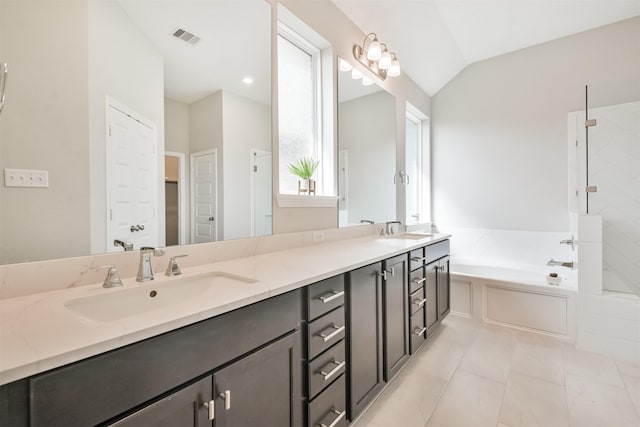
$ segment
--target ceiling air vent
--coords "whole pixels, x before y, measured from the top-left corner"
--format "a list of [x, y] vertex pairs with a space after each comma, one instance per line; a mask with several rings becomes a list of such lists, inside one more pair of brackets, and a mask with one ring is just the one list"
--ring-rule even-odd
[[189, 43], [190, 44], [194, 45], [198, 43], [201, 39], [201, 38], [181, 28], [177, 28], [171, 35], [174, 37]]

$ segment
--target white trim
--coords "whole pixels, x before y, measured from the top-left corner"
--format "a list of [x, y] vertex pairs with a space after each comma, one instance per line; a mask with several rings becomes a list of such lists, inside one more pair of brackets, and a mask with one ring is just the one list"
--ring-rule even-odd
[[194, 158], [203, 155], [214, 154], [214, 172], [216, 179], [214, 190], [215, 212], [214, 210], [215, 224], [215, 241], [218, 241], [219, 233], [218, 198], [218, 163], [217, 148], [213, 148], [196, 152], [192, 152], [190, 155], [190, 217], [190, 242], [195, 243], [195, 187], [194, 172], [195, 174], [194, 162]]
[[255, 159], [258, 154], [271, 155], [272, 157], [272, 152], [264, 149], [250, 148], [250, 163], [251, 167], [249, 172], [250, 176], [249, 179], [250, 187], [249, 191], [250, 209], [250, 237], [255, 237], [255, 172], [252, 170], [255, 165]]
[[189, 216], [186, 201], [186, 158], [185, 153], [169, 151], [165, 151], [165, 156], [173, 157], [177, 157], [179, 161], [179, 183], [178, 187], [179, 195], [179, 210], [178, 214], [179, 220], [179, 245], [183, 245], [188, 244], [187, 237], [188, 233], [186, 220]]
[[290, 207], [301, 208], [337, 208], [338, 196], [313, 196], [303, 195], [281, 194], [277, 194], [276, 198], [279, 207], [292, 208]]

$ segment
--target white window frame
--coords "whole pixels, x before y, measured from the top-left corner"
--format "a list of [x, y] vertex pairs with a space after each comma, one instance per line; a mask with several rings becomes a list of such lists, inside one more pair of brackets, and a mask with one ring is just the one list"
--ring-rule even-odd
[[313, 122], [312, 127], [315, 158], [321, 162], [317, 170], [316, 192], [320, 195], [325, 194], [324, 175], [324, 160], [322, 126], [322, 95], [321, 50], [303, 37], [281, 22], [278, 23], [278, 36], [293, 44], [311, 57], [311, 65], [313, 73]]
[[[409, 179], [414, 179], [417, 184], [418, 199], [417, 202], [419, 218], [416, 225], [425, 224], [432, 222], [431, 213], [431, 166], [430, 161], [429, 118], [412, 105], [407, 104], [406, 115], [406, 119], [418, 125], [418, 154], [419, 158], [418, 167], [418, 177], [409, 177]], [[407, 216], [411, 215], [411, 212], [406, 212]]]

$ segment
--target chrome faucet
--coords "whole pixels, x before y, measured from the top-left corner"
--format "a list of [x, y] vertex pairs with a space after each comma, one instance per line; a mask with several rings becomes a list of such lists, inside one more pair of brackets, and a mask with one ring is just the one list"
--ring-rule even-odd
[[96, 267], [96, 269], [107, 269], [108, 267], [108, 272], [106, 277], [103, 283], [103, 287], [106, 288], [119, 287], [123, 285], [118, 273], [116, 265], [106, 265], [104, 266]]
[[166, 252], [161, 248], [145, 247], [140, 248], [140, 261], [136, 281], [141, 282], [149, 281], [154, 279], [154, 277], [152, 269], [151, 256], [162, 256]]
[[165, 272], [166, 277], [167, 276], [172, 276], [181, 275], [182, 273], [180, 268], [177, 262], [177, 258], [186, 257], [189, 255], [177, 255], [171, 257], [167, 268]]
[[569, 268], [573, 270], [574, 268], [575, 270], [575, 262], [571, 261], [572, 262], [568, 262], [554, 261], [553, 258], [548, 261], [546, 265], [549, 266], [559, 266]]
[[113, 242], [114, 246], [121, 246], [125, 251], [129, 251], [133, 250], [133, 243], [129, 242], [126, 242], [121, 240], [115, 239]]
[[401, 221], [387, 221], [385, 224], [385, 232], [387, 235], [391, 235], [396, 234], [396, 229], [392, 226], [395, 224], [401, 225], [402, 224]]
[[578, 242], [576, 240], [574, 236], [572, 234], [570, 239], [561, 240], [559, 244], [563, 244], [571, 246], [571, 249], [574, 250]]
[[360, 223], [374, 224], [374, 221], [366, 219], [362, 219], [361, 221], [360, 219]]

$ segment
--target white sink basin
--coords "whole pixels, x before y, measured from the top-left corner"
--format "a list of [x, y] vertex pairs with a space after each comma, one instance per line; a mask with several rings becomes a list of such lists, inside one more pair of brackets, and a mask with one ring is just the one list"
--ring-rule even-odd
[[223, 272], [214, 272], [197, 276], [171, 279], [159, 283], [147, 282], [136, 287], [109, 289], [100, 294], [75, 299], [68, 301], [64, 304], [66, 308], [75, 314], [87, 319], [102, 322], [109, 322], [180, 304], [191, 301], [199, 301], [203, 298], [215, 298], [215, 292], [225, 286], [235, 286], [246, 284], [255, 283], [256, 280]]
[[418, 240], [433, 236], [431, 235], [433, 234], [423, 233], [403, 233], [405, 234], [390, 235], [385, 237], [385, 238], [390, 239], [413, 240]]

